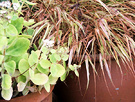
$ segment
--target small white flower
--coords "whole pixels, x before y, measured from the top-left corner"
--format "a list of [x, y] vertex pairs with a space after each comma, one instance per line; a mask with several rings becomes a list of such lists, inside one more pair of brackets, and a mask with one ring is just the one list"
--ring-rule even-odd
[[53, 40], [45, 39], [47, 40], [43, 40], [43, 46], [49, 47], [53, 47], [54, 45], [54, 41]]
[[5, 1], [5, 7], [10, 8], [11, 6], [11, 2], [9, 1]]
[[1, 10], [0, 13], [3, 14], [7, 12], [6, 10]]
[[2, 7], [5, 7], [10, 8], [11, 6], [11, 2], [9, 1], [4, 1], [0, 3], [1, 8]]
[[6, 2], [1, 2], [0, 5], [2, 7], [6, 6], [5, 5], [4, 3]]
[[20, 7], [19, 3], [13, 3], [13, 6], [14, 10], [18, 10], [19, 6]]
[[11, 19], [11, 16], [7, 16], [8, 19]]
[[3, 3], [1, 1], [0, 6], [3, 7]]

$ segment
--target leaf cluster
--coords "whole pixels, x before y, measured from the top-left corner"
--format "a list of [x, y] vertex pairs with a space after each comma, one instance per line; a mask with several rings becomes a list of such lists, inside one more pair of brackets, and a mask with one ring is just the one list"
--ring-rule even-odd
[[[1, 96], [6, 100], [10, 100], [14, 95], [14, 97], [20, 93], [20, 91], [23, 95], [27, 95], [30, 92], [40, 91], [43, 87], [44, 88], [49, 92], [50, 92], [50, 86], [56, 84], [56, 83], [59, 77], [63, 82], [70, 70], [76, 71], [74, 72], [77, 73], [77, 70], [74, 70], [77, 66], [71, 68], [67, 67], [66, 61], [67, 61], [69, 57], [68, 52], [69, 54], [69, 51], [67, 47], [61, 47], [63, 46], [55, 47], [53, 45], [53, 41], [48, 41], [52, 39], [44, 41], [44, 39], [40, 41], [39, 45], [41, 46], [37, 47], [35, 44], [35, 48], [33, 42], [35, 38], [35, 35], [39, 34], [43, 27], [34, 30], [33, 27], [35, 27], [40, 24], [36, 23], [36, 25], [33, 19], [29, 19], [28, 21], [24, 20], [24, 18], [18, 16], [18, 12], [16, 12], [10, 9], [9, 9], [4, 8], [0, 11], [5, 10], [7, 11], [3, 14], [5, 15], [0, 16], [1, 21], [0, 22], [0, 75], [1, 75], [0, 79], [1, 87], [0, 85]], [[10, 19], [5, 18], [7, 15], [11, 15]], [[34, 4], [32, 3], [31, 3], [27, 1], [28, 4]]]

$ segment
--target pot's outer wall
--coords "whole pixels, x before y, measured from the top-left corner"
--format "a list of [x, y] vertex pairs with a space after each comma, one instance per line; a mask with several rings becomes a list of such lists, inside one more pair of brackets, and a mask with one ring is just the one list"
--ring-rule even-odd
[[[105, 75], [108, 87], [111, 94], [111, 96], [109, 93], [107, 89], [101, 69], [99, 63], [96, 64], [96, 68], [98, 72], [98, 77], [96, 74], [96, 90], [95, 87], [93, 73], [93, 71], [91, 67], [90, 70], [90, 80], [89, 87], [85, 95], [85, 91], [87, 82], [86, 74], [85, 65], [82, 65], [80, 72], [80, 75], [79, 80], [73, 73], [74, 77], [73, 78], [69, 77], [66, 79], [65, 84], [59, 81], [56, 86], [55, 84], [54, 92], [57, 96], [59, 100], [58, 102], [135, 102], [135, 79], [129, 70], [125, 70], [130, 68], [127, 67], [129, 66], [124, 66], [124, 64], [120, 61], [121, 66], [123, 73], [123, 79], [119, 68], [115, 61], [111, 61], [111, 69], [112, 78], [113, 82], [116, 87], [115, 89], [108, 76], [106, 71], [105, 71]], [[80, 80], [80, 84], [79, 86], [79, 82]], [[105, 70], [105, 68], [103, 69]], [[80, 89], [81, 87], [81, 91]], [[96, 91], [96, 95], [95, 93]], [[134, 61], [135, 63], [135, 60]]]
[[28, 94], [28, 95], [15, 98], [14, 98], [9, 101], [4, 100], [0, 100], [0, 102], [52, 102], [52, 91], [54, 88], [54, 86], [52, 86], [50, 92], [51, 93], [45, 92], [47, 91], [43, 88], [41, 91], [41, 93], [37, 92]]

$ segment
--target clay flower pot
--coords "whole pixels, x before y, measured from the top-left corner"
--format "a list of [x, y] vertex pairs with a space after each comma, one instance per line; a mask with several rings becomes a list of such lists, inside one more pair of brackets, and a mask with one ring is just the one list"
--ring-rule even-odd
[[[85, 65], [83, 64], [80, 70], [80, 76], [79, 78], [74, 75], [74, 74], [70, 73], [74, 76], [69, 75], [65, 82], [65, 84], [59, 81], [56, 86], [55, 84], [54, 92], [57, 96], [59, 100], [59, 102], [135, 102], [135, 79], [128, 66], [123, 64], [121, 60], [120, 62], [121, 68], [123, 72], [123, 76], [120, 72], [120, 69], [114, 60], [112, 60], [111, 63], [111, 67], [110, 67], [113, 84], [112, 83], [109, 78], [107, 73], [104, 67], [105, 75], [105, 79], [104, 77], [100, 67], [100, 63], [96, 63], [96, 68], [98, 73], [99, 74], [94, 76], [96, 76], [94, 80], [94, 78], [93, 71], [91, 67], [89, 68], [90, 70], [90, 81], [88, 89], [86, 90], [87, 81]], [[106, 78], [106, 83], [105, 81]], [[114, 87], [113, 85], [114, 83]], [[135, 63], [135, 60], [134, 61]]]
[[45, 92], [47, 91], [43, 88], [39, 94], [39, 92], [31, 93], [25, 96], [18, 97], [14, 98], [9, 101], [4, 100], [0, 100], [0, 102], [52, 102], [52, 91], [54, 88], [54, 86], [52, 86], [50, 92], [48, 93], [49, 92]]

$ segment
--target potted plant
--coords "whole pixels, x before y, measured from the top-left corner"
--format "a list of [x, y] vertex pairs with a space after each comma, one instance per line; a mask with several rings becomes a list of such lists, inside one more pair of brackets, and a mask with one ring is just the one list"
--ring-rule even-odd
[[[78, 101], [82, 102], [81, 99], [87, 98], [90, 102], [89, 98], [92, 97], [92, 101], [96, 99], [100, 102], [102, 99], [106, 102], [108, 101], [106, 97], [103, 99], [103, 95], [109, 97], [113, 102], [112, 97], [115, 99], [120, 92], [121, 96], [124, 92], [128, 93], [122, 96], [122, 98], [119, 97], [117, 98], [119, 101], [129, 95], [131, 100], [127, 101], [134, 101], [132, 95], [125, 91], [126, 87], [130, 88], [134, 94], [134, 89], [132, 89], [135, 85], [131, 83], [131, 88], [125, 80], [124, 82], [126, 76], [127, 77], [131, 75], [128, 79], [130, 80], [130, 78], [134, 80], [133, 75], [134, 77], [134, 50], [135, 46], [134, 37], [135, 27], [134, 14], [134, 1], [122, 0], [63, 0], [52, 0], [40, 1], [32, 0], [33, 2], [38, 3], [35, 7], [34, 5], [30, 11], [29, 9], [29, 14], [34, 14], [33, 18], [37, 21], [41, 21], [45, 19], [50, 25], [46, 26], [44, 30], [48, 30], [47, 36], [54, 36], [56, 41], [59, 46], [65, 45], [69, 47], [69, 54], [68, 65], [71, 71], [74, 66], [70, 63], [75, 63], [79, 64], [83, 66], [80, 71], [80, 78], [73, 77], [78, 80], [77, 81], [69, 79], [65, 81], [67, 83], [63, 89], [61, 84], [56, 85], [55, 93], [60, 97], [65, 97], [65, 101]], [[81, 87], [83, 92], [82, 96], [80, 95], [79, 85], [82, 84], [87, 85]], [[92, 86], [89, 82], [91, 75], [95, 77], [90, 80], [94, 79], [94, 82], [91, 82]], [[97, 76], [102, 77], [100, 82], [98, 80], [96, 85]], [[93, 90], [94, 90], [94, 94], [86, 94], [87, 92]], [[104, 90], [101, 94], [99, 91], [102, 89], [109, 90], [106, 92]], [[125, 86], [122, 88], [120, 83], [125, 83]], [[73, 83], [72, 89], [70, 89], [70, 82]], [[76, 96], [76, 100], [74, 100], [75, 94], [79, 94]], [[95, 95], [101, 96], [101, 100]], [[115, 92], [115, 96], [114, 93], [111, 97], [111, 92]], [[79, 78], [81, 82], [77, 84]], [[44, 35], [44, 33], [40, 33], [42, 34], [38, 36]], [[83, 63], [87, 63], [84, 67]], [[104, 86], [100, 83], [105, 83]], [[81, 70], [87, 70], [84, 72]], [[106, 93], [106, 95], [102, 94], [102, 93]], [[108, 93], [111, 89], [110, 94]], [[117, 65], [113, 67], [112, 65]], [[75, 73], [79, 76], [77, 72]], [[91, 85], [92, 87], [88, 86]], [[89, 89], [91, 90], [84, 90]], [[25, 17], [28, 18], [28, 16]]]
[[[54, 46], [55, 42], [54, 43], [55, 37], [50, 35], [47, 39], [45, 34], [42, 39], [38, 42], [35, 41], [37, 36], [44, 27], [50, 24], [46, 21], [44, 21], [37, 23], [35, 23], [33, 19], [29, 19], [27, 22], [23, 17], [19, 16], [22, 14], [22, 9], [26, 7], [25, 6], [33, 5], [37, 4], [24, 0], [20, 1], [16, 0], [12, 0], [12, 5], [10, 1], [6, 1], [0, 2], [0, 8], [1, 6], [0, 13], [0, 76], [1, 74], [0, 80], [0, 84], [1, 98], [5, 99], [0, 101], [9, 100], [12, 102], [18, 102], [16, 101], [23, 102], [27, 102], [34, 101], [39, 102], [43, 101], [43, 100], [46, 102], [51, 101], [51, 99], [47, 100], [44, 100], [52, 91], [53, 87], [58, 79], [65, 80], [66, 76], [66, 73], [70, 71], [71, 69], [66, 66], [66, 61], [67, 61], [69, 57], [68, 52], [69, 52], [68, 47], [64, 46]], [[77, 71], [74, 66], [73, 69], [76, 73]], [[43, 24], [41, 27], [37, 27], [41, 24]], [[47, 34], [47, 29], [45, 33]], [[42, 94], [39, 93], [41, 92]], [[15, 98], [13, 99], [10, 98]]]

